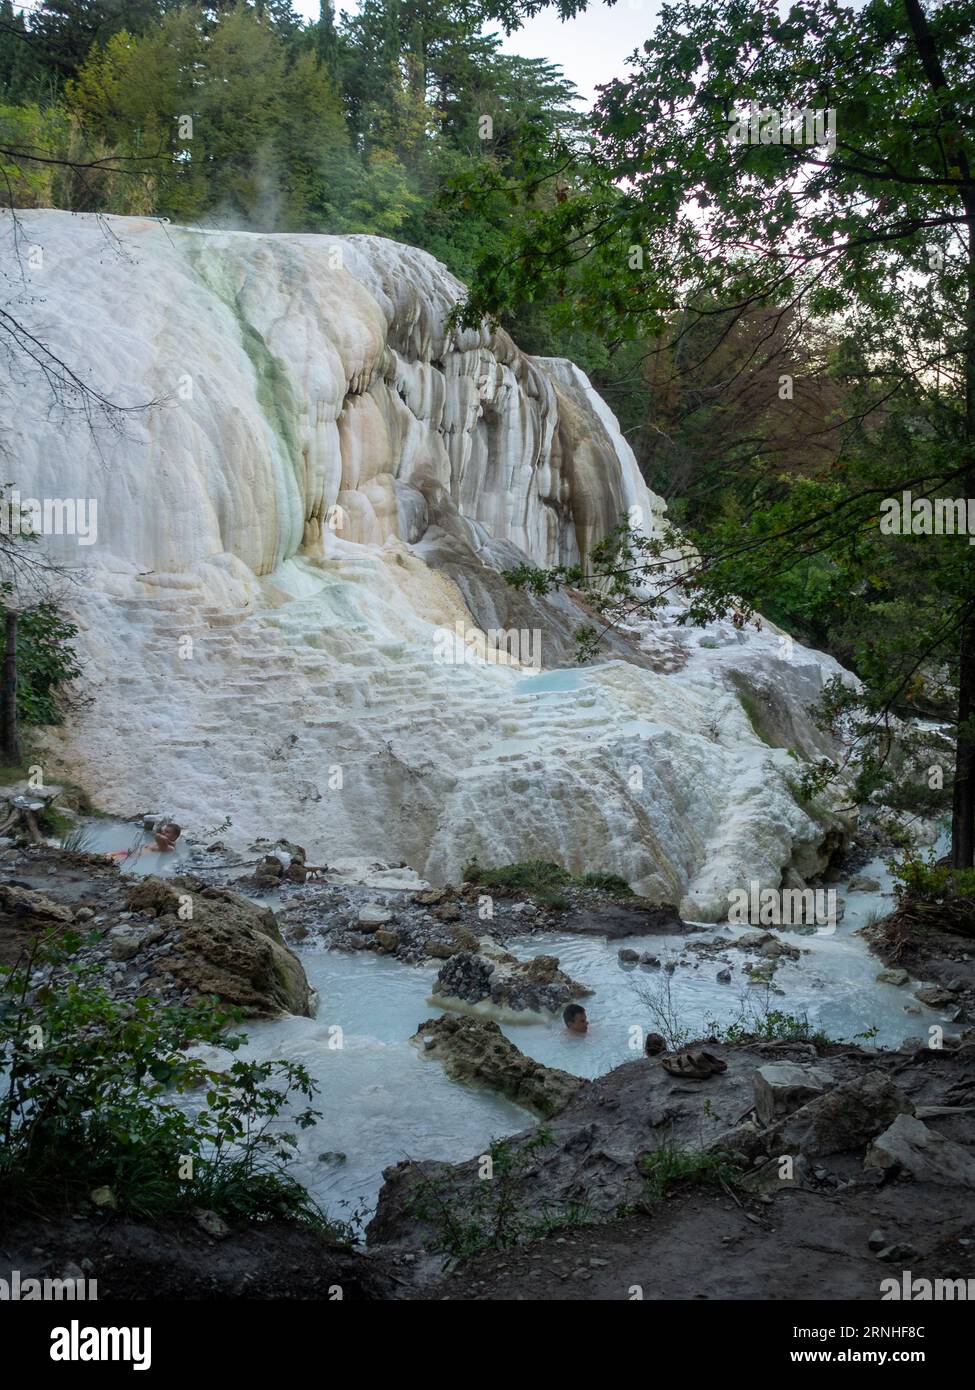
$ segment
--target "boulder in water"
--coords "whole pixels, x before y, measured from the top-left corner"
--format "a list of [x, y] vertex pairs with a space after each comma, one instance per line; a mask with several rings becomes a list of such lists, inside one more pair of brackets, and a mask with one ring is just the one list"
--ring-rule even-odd
[[431, 1002], [448, 1009], [460, 1006], [480, 1012], [556, 1014], [571, 1000], [593, 993], [588, 987], [572, 979], [559, 969], [558, 957], [543, 955], [524, 962], [498, 947], [489, 937], [480, 939], [477, 951], [461, 950], [445, 962], [437, 977]]
[[421, 1024], [411, 1041], [422, 1045], [423, 1054], [442, 1062], [447, 1075], [455, 1080], [480, 1082], [544, 1118], [559, 1113], [583, 1084], [583, 1080], [559, 1069], [550, 1068], [523, 1054], [501, 1031], [494, 1020], [445, 1015]]
[[230, 890], [216, 887], [190, 876], [163, 880], [152, 876], [134, 885], [127, 898], [130, 909], [149, 912], [174, 936], [174, 946], [165, 968], [198, 997], [217, 996], [221, 1001], [238, 1008], [245, 1017], [274, 1017], [288, 1012], [309, 1017], [313, 1014], [313, 995], [299, 960], [284, 944], [273, 912]]

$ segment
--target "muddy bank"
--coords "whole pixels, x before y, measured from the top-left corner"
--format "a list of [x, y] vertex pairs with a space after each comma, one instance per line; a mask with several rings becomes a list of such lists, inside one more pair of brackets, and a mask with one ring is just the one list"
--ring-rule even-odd
[[237, 1230], [215, 1239], [191, 1219], [159, 1225], [118, 1219], [103, 1221], [23, 1219], [0, 1232], [0, 1277], [8, 1281], [16, 1269], [22, 1282], [28, 1278], [80, 1278], [97, 1281], [97, 1301], [195, 1299], [377, 1300], [395, 1298], [403, 1287], [384, 1260], [327, 1240], [309, 1228], [282, 1222]]
[[[905, 1052], [797, 1043], [708, 1044], [728, 1070], [701, 1082], [673, 1077], [658, 1058], [633, 1061], [579, 1088], [559, 1114], [507, 1141], [494, 1192], [483, 1179], [483, 1155], [458, 1165], [400, 1163], [389, 1170], [367, 1239], [374, 1248], [435, 1252], [457, 1262], [449, 1276], [415, 1292], [416, 1298], [628, 1299], [637, 1285], [645, 1298], [880, 1298], [880, 1281], [906, 1268], [923, 1277], [975, 1277], [975, 1034], [967, 1034], [957, 1048]], [[467, 1225], [459, 1242], [455, 1220], [462, 1212]]]
[[[969, 1212], [943, 1208], [940, 1190], [919, 1185], [909, 1190], [896, 1186], [854, 1193], [835, 1201], [813, 1191], [788, 1190], [770, 1207], [737, 1192], [737, 1201], [724, 1193], [689, 1190], [675, 1195], [653, 1212], [586, 1229], [567, 1228], [518, 1249], [475, 1256], [446, 1276], [411, 1292], [418, 1300], [490, 1301], [773, 1300], [876, 1300], [882, 1298], [881, 1280], [900, 1277], [904, 1266], [916, 1277], [932, 1279], [970, 1278], [975, 1268], [975, 1224]], [[869, 1247], [872, 1235], [879, 1230], [891, 1244], [916, 1251], [890, 1263]]]

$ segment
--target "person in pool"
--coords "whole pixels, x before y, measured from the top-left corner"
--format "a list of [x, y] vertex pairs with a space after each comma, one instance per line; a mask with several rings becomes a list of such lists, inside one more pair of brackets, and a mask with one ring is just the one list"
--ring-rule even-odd
[[131, 857], [136, 857], [145, 852], [167, 853], [174, 851], [178, 839], [181, 834], [181, 827], [174, 822], [167, 822], [159, 826], [153, 833], [153, 842], [141, 845], [134, 849], [127, 849], [110, 852], [108, 858], [123, 861]]
[[577, 1034], [586, 1034], [588, 1030], [588, 1020], [586, 1010], [579, 1004], [568, 1004], [564, 1010], [562, 1016], [564, 1025], [569, 1032]]
[[173, 822], [168, 822], [154, 831], [154, 844], [145, 846], [146, 849], [152, 852], [159, 852], [163, 853], [173, 851], [181, 832], [181, 827]]

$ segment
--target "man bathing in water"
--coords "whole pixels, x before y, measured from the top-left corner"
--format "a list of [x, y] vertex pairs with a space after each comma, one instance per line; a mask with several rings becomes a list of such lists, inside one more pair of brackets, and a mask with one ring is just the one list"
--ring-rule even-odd
[[181, 834], [181, 827], [173, 822], [168, 822], [154, 832], [154, 844], [142, 847], [152, 852], [169, 852], [174, 850], [176, 842]]
[[177, 841], [181, 834], [181, 827], [174, 822], [167, 822], [158, 827], [153, 833], [153, 842], [144, 844], [134, 849], [116, 851], [109, 853], [107, 857], [119, 860], [123, 860], [137, 856], [144, 852], [168, 853], [174, 851]]
[[579, 1004], [568, 1004], [563, 1012], [563, 1022], [568, 1032], [585, 1035], [588, 1031], [588, 1019], [585, 1009]]

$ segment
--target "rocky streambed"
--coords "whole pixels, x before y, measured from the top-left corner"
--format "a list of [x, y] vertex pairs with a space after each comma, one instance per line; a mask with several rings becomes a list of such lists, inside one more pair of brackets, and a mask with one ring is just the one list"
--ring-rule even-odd
[[[292, 1172], [333, 1216], [369, 1225], [369, 1260], [394, 1280], [373, 1296], [424, 1295], [449, 1250], [444, 1211], [477, 1209], [494, 1187], [468, 1187], [486, 1153], [500, 1160], [512, 1222], [510, 1263], [474, 1242], [438, 1297], [512, 1297], [509, 1274], [517, 1265], [529, 1297], [568, 1278], [580, 1296], [623, 1297], [599, 1263], [573, 1265], [567, 1250], [604, 1248], [633, 1226], [633, 1260], [646, 1260], [647, 1222], [667, 1210], [673, 1242], [689, 1240], [714, 1203], [758, 1250], [777, 1228], [766, 1207], [788, 1201], [788, 1220], [812, 1201], [843, 1212], [835, 1239], [890, 1208], [890, 1190], [905, 1188], [887, 1243], [926, 1253], [916, 1196], [925, 1183], [946, 1191], [935, 1233], [963, 1243], [960, 1197], [971, 1173], [960, 1152], [970, 1149], [973, 1093], [972, 954], [963, 940], [938, 942], [937, 963], [916, 949], [907, 967], [872, 957], [861, 931], [882, 896], [883, 884], [866, 871], [845, 885], [846, 913], [833, 935], [688, 924], [671, 911], [588, 893], [561, 907], [502, 895], [486, 906], [476, 884], [437, 890], [404, 887], [402, 870], [377, 864], [371, 882], [301, 873], [302, 857], [287, 851], [259, 884], [239, 872], [209, 873], [200, 854], [174, 876], [132, 879], [103, 858], [39, 846], [4, 849], [0, 890], [0, 947], [8, 961], [38, 930], [83, 931], [82, 956], [103, 964], [114, 993], [186, 1001], [214, 994], [250, 1018], [244, 1055], [301, 1060], [321, 1086], [323, 1119], [302, 1137]], [[642, 1052], [643, 1037], [663, 1018], [693, 1037], [713, 1032], [728, 1071], [704, 1083], [676, 1078]], [[647, 1154], [721, 1154], [719, 1183], [677, 1181], [656, 1194]], [[775, 1030], [774, 1017], [804, 1019], [811, 1042], [749, 1036], [749, 1024]], [[590, 1012], [589, 1034], [569, 1035], [558, 1018], [565, 1001], [579, 999]], [[857, 1277], [875, 1277], [870, 1230]], [[788, 1180], [775, 1165], [784, 1154], [795, 1160]], [[544, 1245], [540, 1271], [523, 1251]], [[864, 1121], [848, 1134], [839, 1112]], [[841, 1127], [823, 1148], [824, 1123]], [[698, 1277], [711, 1277], [702, 1253]], [[745, 1237], [725, 1230], [730, 1246]]]

